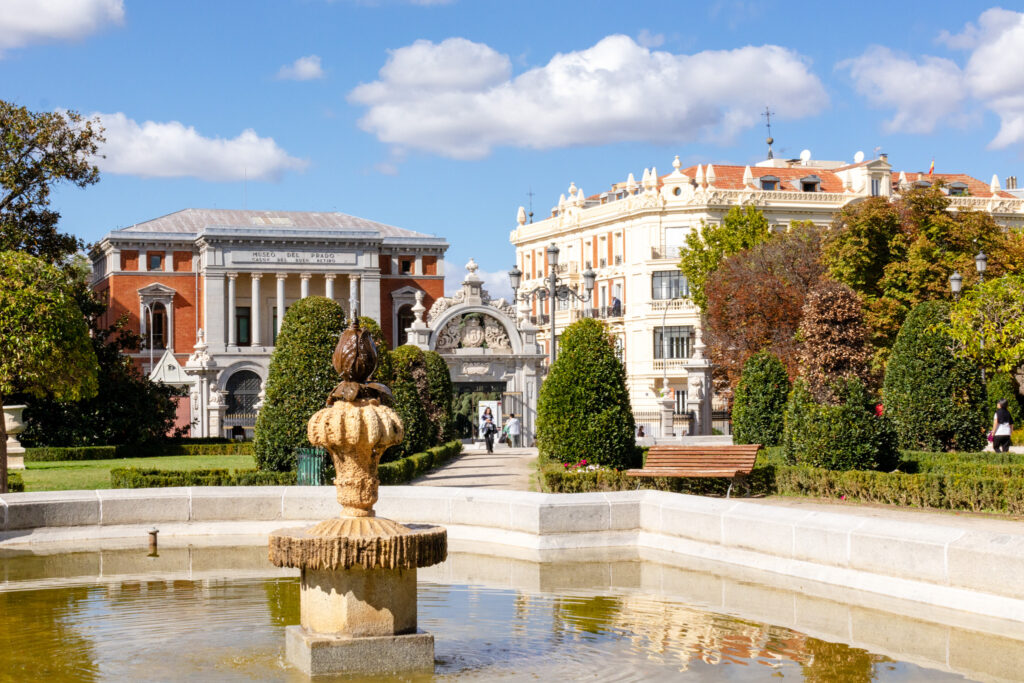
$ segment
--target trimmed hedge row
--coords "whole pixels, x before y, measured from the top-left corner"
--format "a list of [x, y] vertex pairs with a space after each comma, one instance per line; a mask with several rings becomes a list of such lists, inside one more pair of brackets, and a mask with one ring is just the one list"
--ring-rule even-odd
[[405, 483], [429, 471], [461, 453], [462, 449], [462, 443], [456, 439], [442, 445], [434, 447], [401, 459], [381, 464], [377, 467], [379, 479], [382, 485], [395, 485]]
[[80, 461], [150, 457], [200, 455], [253, 455], [252, 442], [237, 442], [225, 441], [208, 443], [177, 443], [145, 445], [67, 447], [41, 447], [27, 448], [24, 456], [26, 462], [61, 461]]
[[25, 491], [24, 481], [19, 473], [8, 472], [8, 492], [13, 493]]
[[[910, 474], [855, 470], [833, 471], [811, 467], [768, 465], [756, 466], [746, 481], [737, 485], [733, 490], [739, 495], [795, 495], [942, 509], [974, 511], [991, 511], [1024, 515], [1024, 476], [1007, 477], [976, 470], [982, 474], [948, 472]], [[612, 470], [575, 471], [549, 465], [541, 472], [546, 491], [567, 493], [624, 490], [643, 488], [704, 495], [724, 495], [728, 484], [725, 479], [633, 478]]]
[[226, 469], [172, 470], [125, 468], [111, 469], [111, 488], [150, 488], [196, 486], [249, 486], [296, 485], [296, 472], [284, 472], [262, 471], [251, 469], [230, 471]]

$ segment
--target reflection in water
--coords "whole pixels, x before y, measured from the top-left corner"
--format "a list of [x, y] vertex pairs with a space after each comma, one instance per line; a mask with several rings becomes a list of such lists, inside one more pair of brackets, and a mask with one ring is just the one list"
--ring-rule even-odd
[[[953, 676], [900, 663], [878, 667], [883, 658], [863, 651], [817, 640], [785, 628], [703, 611], [671, 600], [622, 592], [608, 596], [569, 590], [554, 593], [490, 589], [472, 586], [420, 583], [419, 627], [436, 635], [436, 680], [541, 679], [647, 680], [673, 678], [697, 680], [763, 680], [773, 675], [814, 681], [937, 680]], [[284, 626], [299, 622], [297, 578], [278, 579], [123, 581], [85, 587], [22, 590], [0, 593], [0, 646], [3, 652], [1, 680], [89, 681], [94, 680], [302, 680], [283, 660]]]

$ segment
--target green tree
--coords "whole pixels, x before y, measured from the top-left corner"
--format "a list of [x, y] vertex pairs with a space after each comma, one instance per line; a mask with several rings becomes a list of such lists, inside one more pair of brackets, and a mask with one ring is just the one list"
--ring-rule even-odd
[[897, 434], [888, 416], [876, 416], [874, 409], [875, 399], [858, 378], [850, 377], [836, 380], [831, 390], [836, 399], [831, 403], [820, 403], [816, 401], [802, 376], [795, 381], [787, 403], [784, 422], [783, 445], [787, 460], [793, 463], [833, 470], [892, 470], [898, 462]]
[[25, 414], [26, 428], [19, 440], [26, 446], [72, 446], [141, 444], [160, 440], [173, 431], [177, 412], [176, 398], [184, 393], [177, 388], [149, 380], [125, 353], [140, 349], [142, 338], [130, 329], [126, 314], [105, 328], [99, 323], [109, 307], [105, 299], [95, 294], [88, 286], [89, 271], [84, 258], [78, 258], [65, 265], [64, 270], [73, 280], [73, 293], [87, 322], [94, 351], [98, 360], [98, 387], [96, 396], [78, 401], [59, 401], [51, 393], [42, 398], [27, 397]]
[[390, 386], [393, 379], [393, 371], [389, 348], [386, 342], [381, 328], [377, 321], [367, 316], [360, 316], [358, 319], [361, 327], [369, 332], [373, 338], [378, 355], [377, 367], [371, 380]]
[[1020, 387], [1014, 376], [1007, 372], [995, 372], [990, 375], [986, 386], [987, 404], [987, 412], [986, 423], [991, 419], [997, 408], [997, 402], [1005, 398], [1008, 402], [1007, 408], [1012, 417], [1015, 428], [1024, 425], [1024, 403], [1020, 394]]
[[604, 324], [592, 319], [583, 319], [567, 327], [561, 337], [559, 356], [541, 386], [538, 401], [537, 438], [541, 459], [574, 464], [585, 459], [590, 463], [622, 468], [638, 465], [639, 453], [635, 441], [635, 425], [625, 381], [625, 370], [615, 354], [614, 341]]
[[761, 351], [750, 357], [744, 365], [742, 374], [734, 394], [732, 414], [735, 444], [760, 444], [764, 446], [775, 446], [781, 444], [784, 411], [790, 388], [790, 383], [786, 368], [778, 357], [767, 351]]
[[986, 420], [986, 394], [978, 366], [972, 362], [954, 355], [952, 341], [944, 329], [949, 319], [949, 306], [946, 302], [932, 301], [916, 305], [898, 334], [886, 371], [883, 390], [885, 412], [895, 424], [902, 448], [935, 451], [979, 451], [985, 445], [984, 428]]
[[424, 355], [427, 373], [429, 407], [428, 416], [437, 425], [437, 443], [441, 444], [454, 438], [454, 406], [453, 387], [450, 371], [447, 363], [439, 353], [432, 351], [426, 351]]
[[[7, 251], [0, 253], [0, 408], [7, 397], [17, 392], [40, 398], [48, 392], [61, 399], [77, 400], [95, 395], [97, 388], [97, 358], [89, 339], [86, 321], [75, 300], [73, 288], [65, 273], [41, 260], [23, 253]], [[0, 493], [7, 492], [7, 469], [6, 430], [0, 419]]]
[[405, 434], [403, 442], [388, 449], [382, 457], [384, 462], [401, 458], [426, 450], [437, 443], [437, 425], [430, 420], [428, 413], [428, 402], [424, 399], [429, 396], [428, 381], [428, 373], [423, 351], [416, 346], [404, 345], [395, 349], [391, 354], [393, 373], [392, 389], [395, 409], [402, 421]]
[[690, 297], [703, 313], [707, 307], [706, 282], [708, 277], [717, 270], [723, 259], [769, 239], [771, 235], [769, 223], [756, 207], [737, 207], [730, 208], [720, 224], [709, 224], [702, 221], [699, 231], [691, 231], [686, 238], [686, 245], [681, 251], [681, 261], [679, 266], [689, 283]]
[[264, 404], [258, 416], [255, 430], [254, 453], [257, 465], [261, 470], [286, 471], [294, 469], [296, 464], [295, 448], [310, 447], [307, 436], [307, 424], [312, 415], [325, 406], [326, 398], [338, 383], [339, 377], [332, 364], [332, 354], [345, 325], [345, 313], [336, 301], [317, 296], [311, 296], [302, 299], [290, 307], [285, 315], [270, 364]]
[[1024, 275], [1007, 275], [1002, 277], [989, 280], [968, 289], [952, 309], [947, 332], [956, 344], [956, 353], [990, 372], [1000, 371], [1013, 372], [1024, 363]]
[[990, 256], [990, 276], [1024, 270], [1024, 232], [1005, 230], [986, 212], [961, 209], [954, 212], [948, 211], [951, 203], [938, 182], [934, 187], [909, 190], [894, 202], [879, 197], [848, 205], [836, 217], [826, 243], [823, 257], [832, 277], [850, 286], [862, 299], [874, 349], [875, 371], [882, 372], [899, 329], [910, 310], [923, 301], [949, 299], [948, 277], [955, 271], [960, 272], [968, 285], [977, 280], [973, 257], [980, 249]]
[[51, 189], [55, 184], [66, 182], [83, 188], [99, 181], [99, 172], [93, 161], [104, 138], [98, 120], [87, 120], [75, 112], [33, 112], [0, 99], [0, 251], [20, 251], [36, 256], [49, 263], [59, 264], [79, 249], [80, 241], [73, 236], [60, 234], [56, 229], [60, 214], [49, 208]]

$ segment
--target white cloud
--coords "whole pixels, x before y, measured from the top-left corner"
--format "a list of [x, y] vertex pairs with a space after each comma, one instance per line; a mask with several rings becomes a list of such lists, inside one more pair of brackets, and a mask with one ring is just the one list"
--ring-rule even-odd
[[644, 47], [651, 48], [659, 47], [665, 43], [665, 35], [660, 33], [655, 34], [646, 29], [642, 29], [637, 36], [637, 43]]
[[292, 64], [283, 66], [278, 70], [276, 78], [283, 80], [294, 80], [303, 81], [323, 78], [325, 73], [322, 67], [321, 58], [316, 55], [310, 55], [296, 59]]
[[929, 133], [943, 120], [957, 121], [964, 104], [969, 101], [980, 104], [996, 113], [1001, 119], [1000, 129], [990, 144], [994, 149], [1024, 143], [1024, 42], [1024, 13], [994, 8], [982, 13], [976, 23], [968, 23], [958, 35], [943, 31], [937, 41], [954, 49], [971, 51], [962, 69], [951, 60], [930, 56], [914, 59], [898, 55], [885, 48], [873, 47], [857, 58], [841, 63], [838, 67], [849, 68], [859, 92], [876, 106], [896, 108], [896, 114], [885, 126], [892, 131]]
[[122, 24], [124, 17], [123, 0], [3, 0], [0, 4], [0, 50], [23, 47], [30, 44], [52, 40], [76, 39], [97, 31], [107, 23]]
[[897, 53], [885, 47], [871, 46], [859, 57], [838, 63], [837, 68], [849, 70], [856, 90], [874, 106], [885, 108], [895, 107], [896, 113], [892, 119], [884, 123], [884, 129], [889, 132], [930, 133], [942, 121], [957, 114], [966, 96], [961, 69], [951, 60], [926, 56], [919, 61]]
[[[493, 301], [504, 297], [508, 303], [512, 301], [513, 294], [507, 270], [493, 272], [480, 269], [476, 273], [483, 281], [483, 288], [490, 296]], [[468, 272], [453, 261], [445, 261], [445, 296], [451, 296], [461, 289], [462, 282]], [[515, 257], [511, 257], [513, 262]]]
[[458, 159], [477, 159], [487, 156], [495, 146], [550, 148], [631, 141], [664, 142], [704, 138], [728, 143], [737, 132], [759, 123], [758, 113], [768, 102], [782, 118], [798, 118], [819, 113], [829, 102], [823, 86], [799, 54], [775, 45], [682, 55], [647, 49], [625, 35], [613, 35], [584, 50], [556, 55], [546, 64], [513, 77], [511, 60], [487, 45], [453, 37], [438, 44], [423, 40], [391, 52], [376, 81], [356, 87], [349, 95], [351, 101], [369, 107], [359, 124], [384, 142]]
[[287, 170], [302, 170], [308, 162], [290, 156], [271, 138], [258, 136], [254, 130], [248, 128], [233, 139], [203, 137], [193, 128], [176, 121], [164, 122], [147, 121], [140, 124], [119, 112], [111, 114], [98, 114], [105, 129], [106, 142], [100, 151], [105, 157], [96, 161], [103, 172], [148, 177], [194, 177], [210, 181], [276, 180]]

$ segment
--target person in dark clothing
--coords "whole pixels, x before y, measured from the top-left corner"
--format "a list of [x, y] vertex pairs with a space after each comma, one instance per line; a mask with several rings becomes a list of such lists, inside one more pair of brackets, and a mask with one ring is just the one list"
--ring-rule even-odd
[[494, 440], [495, 435], [498, 431], [497, 425], [493, 421], [490, 416], [485, 416], [482, 428], [486, 444], [487, 453], [493, 453]]
[[993, 448], [995, 452], [1008, 452], [1011, 441], [1011, 436], [1013, 428], [1013, 423], [1011, 415], [1007, 408], [1008, 402], [1005, 398], [997, 402], [997, 409], [994, 415], [992, 431], [993, 439]]

